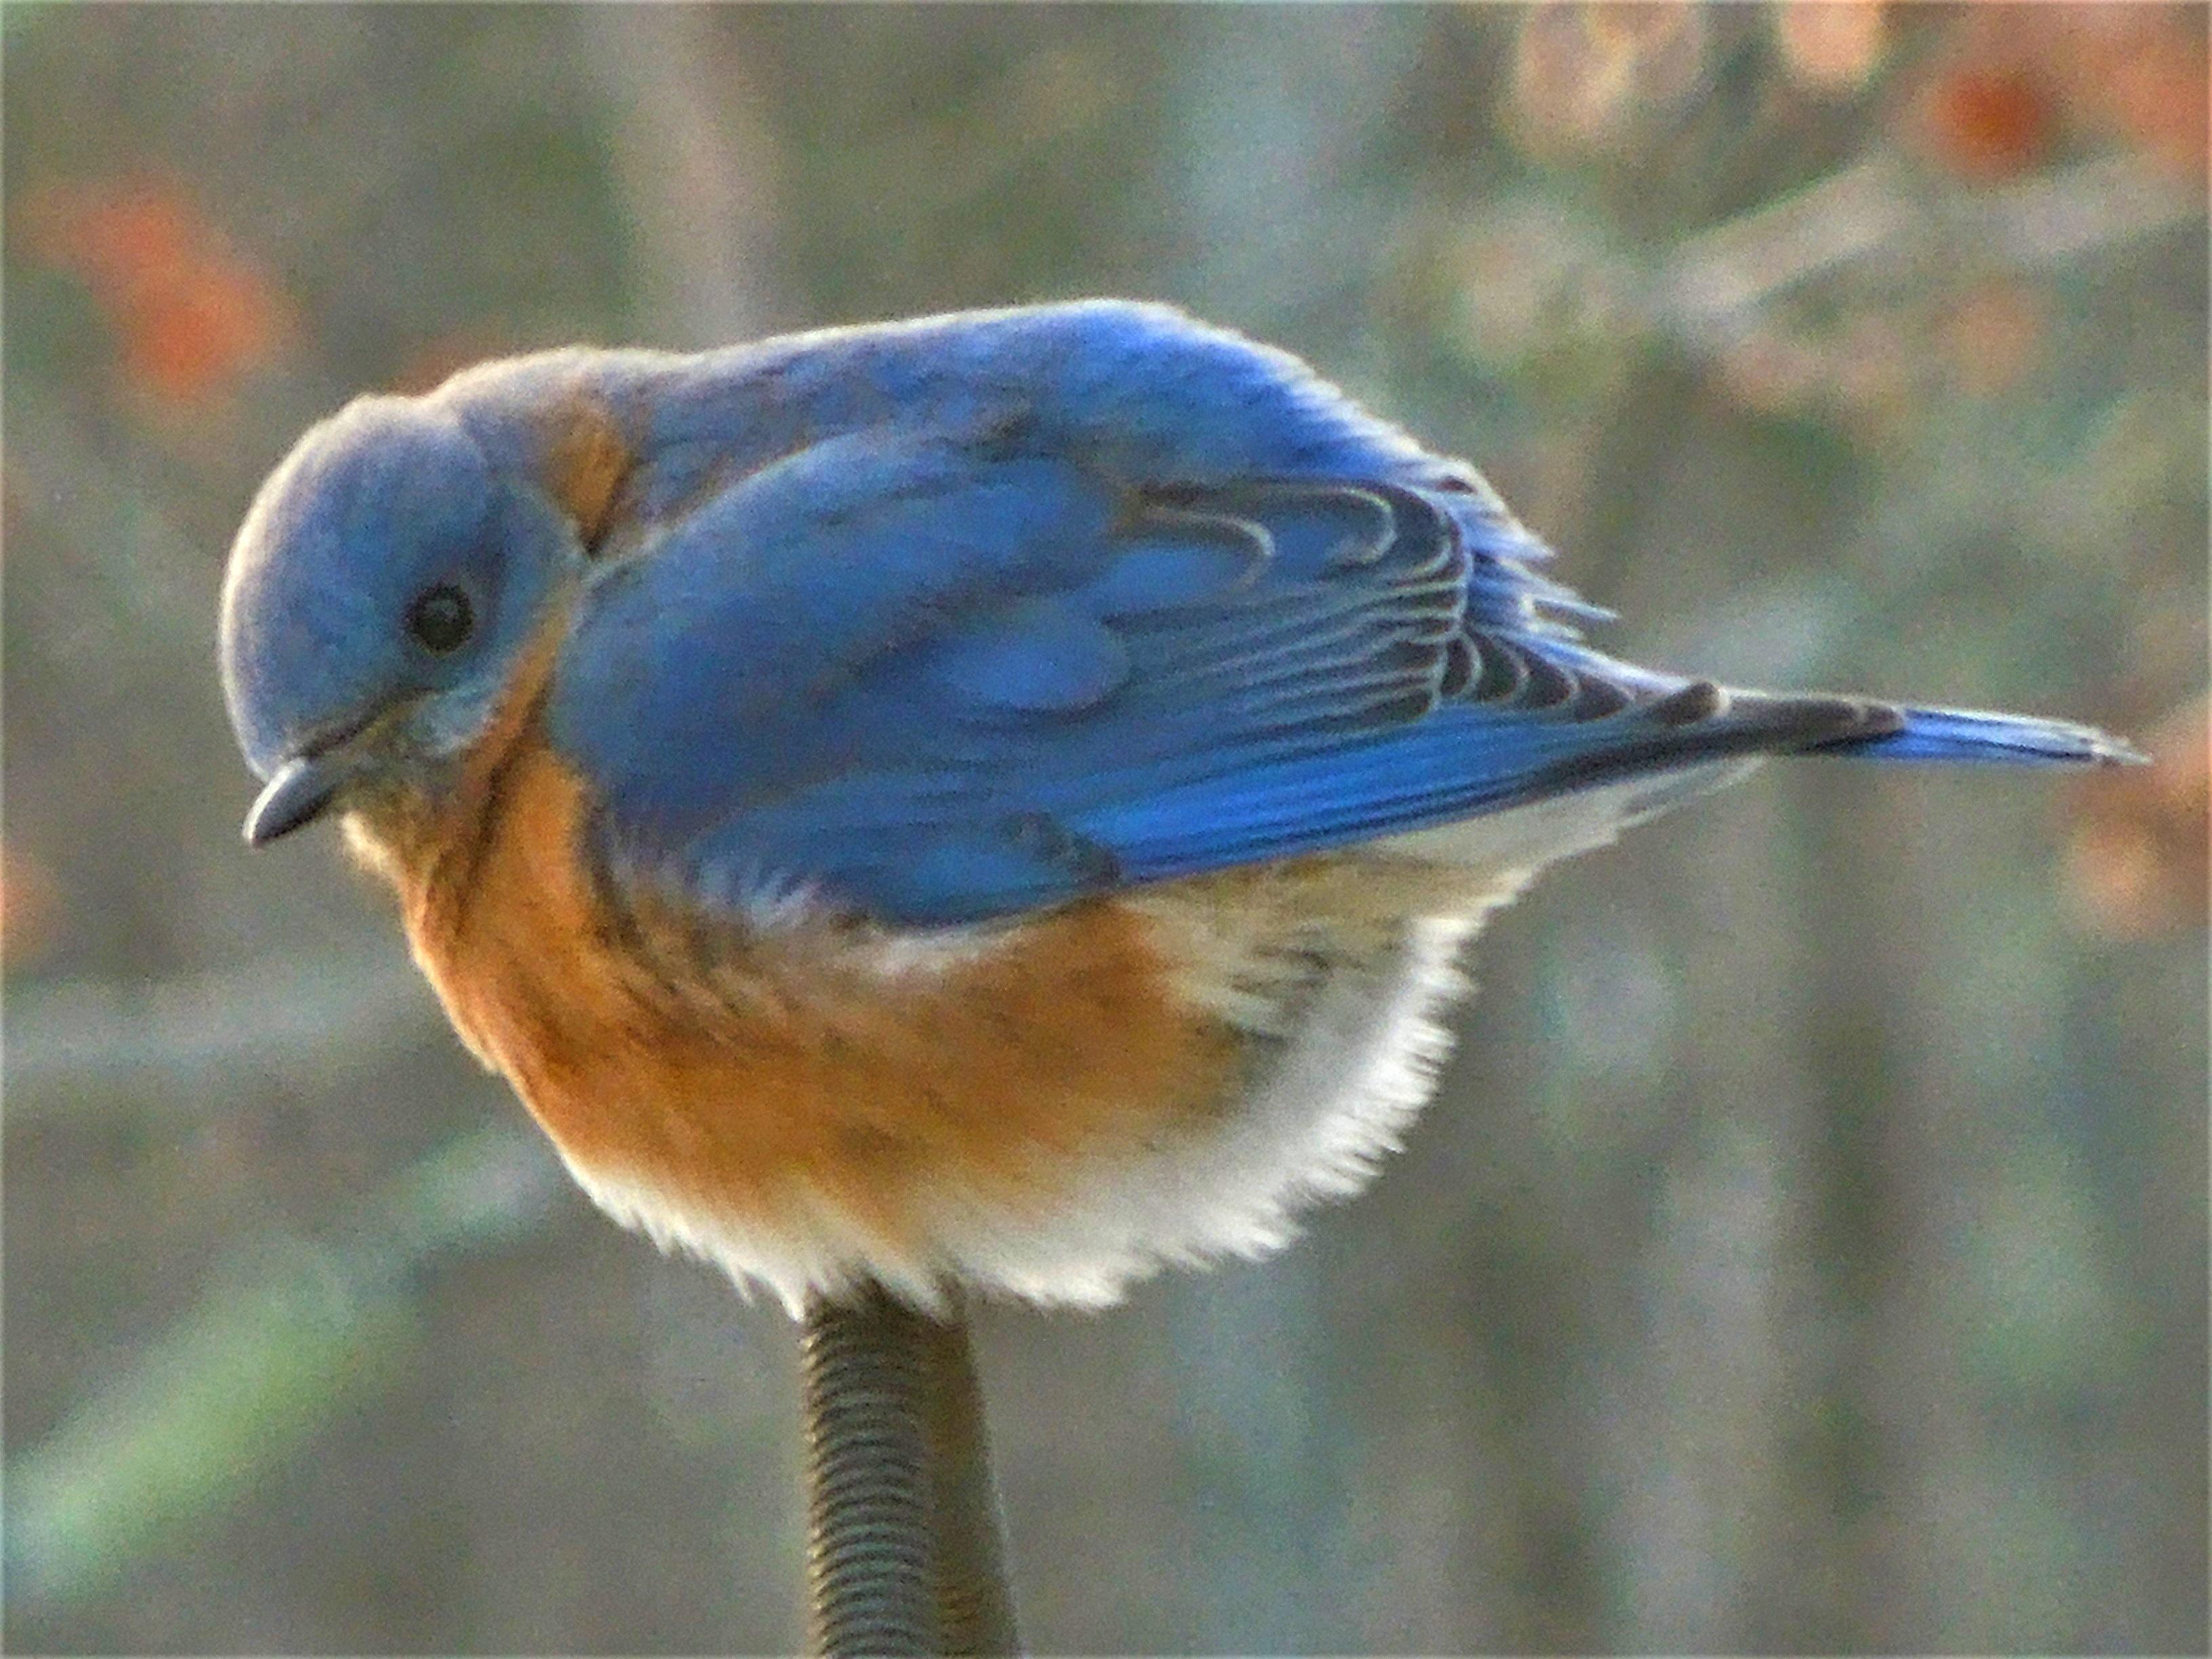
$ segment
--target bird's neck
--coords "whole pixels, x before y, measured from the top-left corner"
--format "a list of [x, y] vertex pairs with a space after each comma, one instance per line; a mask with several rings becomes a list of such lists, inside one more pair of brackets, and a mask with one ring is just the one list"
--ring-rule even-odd
[[435, 775], [368, 798], [348, 813], [345, 827], [350, 846], [362, 862], [392, 884], [400, 899], [408, 930], [416, 939], [458, 929], [481, 866], [514, 802], [515, 781], [528, 755], [544, 747], [540, 717], [567, 626], [567, 605], [555, 605], [524, 650], [505, 690], [477, 738]]

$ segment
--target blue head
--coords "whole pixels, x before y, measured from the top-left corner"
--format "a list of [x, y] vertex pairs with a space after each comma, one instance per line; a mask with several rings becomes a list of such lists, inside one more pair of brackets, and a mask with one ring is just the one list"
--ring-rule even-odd
[[269, 783], [246, 822], [246, 838], [257, 846], [307, 823], [333, 805], [360, 805], [403, 791], [434, 798], [459, 755], [490, 721], [518, 660], [537, 633], [546, 602], [583, 556], [570, 525], [541, 491], [498, 473], [462, 425], [437, 403], [400, 398], [363, 398], [310, 432], [261, 489], [234, 546], [223, 594], [220, 654], [233, 726], [249, 764]]

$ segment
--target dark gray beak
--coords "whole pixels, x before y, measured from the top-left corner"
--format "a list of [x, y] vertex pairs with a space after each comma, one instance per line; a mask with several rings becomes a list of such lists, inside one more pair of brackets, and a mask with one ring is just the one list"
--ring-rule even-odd
[[313, 821], [331, 805], [340, 787], [351, 769], [342, 754], [333, 749], [295, 758], [284, 763], [270, 779], [249, 812], [244, 824], [244, 837], [249, 847], [258, 848]]

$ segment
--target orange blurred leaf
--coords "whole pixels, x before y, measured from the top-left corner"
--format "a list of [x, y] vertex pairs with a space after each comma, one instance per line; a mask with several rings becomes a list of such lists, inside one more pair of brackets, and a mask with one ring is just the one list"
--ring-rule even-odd
[[1887, 43], [1886, 17], [1881, 0], [1785, 0], [1769, 14], [1780, 58], [1793, 80], [1822, 91], [1847, 91], [1863, 83], [1876, 67]]
[[109, 315], [118, 334], [121, 365], [127, 381], [163, 403], [195, 406], [229, 392], [241, 375], [273, 360], [295, 332], [291, 308], [274, 286], [179, 189], [165, 182], [141, 179], [51, 185], [34, 193], [23, 205], [23, 223], [35, 257], [81, 276]]
[[0, 848], [0, 963], [10, 968], [21, 967], [44, 954], [54, 941], [60, 915], [58, 891], [52, 875], [40, 861], [11, 848]]
[[2054, 4], [1984, 6], [1958, 12], [1921, 100], [1917, 137], [1933, 160], [1978, 181], [2008, 177], [2039, 164], [2062, 137], [2089, 137], [2119, 143], [2202, 186], [2207, 172], [2208, 125], [2212, 123], [2202, 8], [2174, 4]]
[[1922, 141], [1935, 161], [1963, 177], [1979, 182], [1996, 182], [2033, 169], [2043, 161], [2055, 141], [2058, 116], [2057, 103], [2041, 78], [2024, 68], [1961, 67], [1941, 76], [1928, 91], [1920, 123]]
[[2078, 781], [2069, 802], [2071, 832], [2066, 863], [2069, 890], [2076, 911], [2092, 930], [2118, 938], [2148, 937], [2206, 927], [2212, 891], [2207, 882], [2212, 856], [2212, 730], [2208, 730], [2208, 705], [2201, 699], [2164, 720], [2142, 744], [2153, 759], [2150, 767], [2098, 773]]
[[2142, 7], [2150, 27], [2115, 53], [2107, 73], [2079, 77], [2082, 115], [2089, 124], [2111, 131], [2203, 188], [2208, 158], [2208, 104], [2212, 99], [2203, 44], [2189, 29], [2186, 18]]

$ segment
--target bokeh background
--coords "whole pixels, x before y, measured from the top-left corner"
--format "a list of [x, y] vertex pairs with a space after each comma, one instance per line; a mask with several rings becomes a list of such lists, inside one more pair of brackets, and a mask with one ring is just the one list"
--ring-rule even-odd
[[571, 1192], [504, 1091], [471, 1069], [406, 965], [384, 902], [319, 834], [249, 860], [236, 833], [252, 788], [228, 741], [211, 659], [220, 565], [250, 491], [304, 426], [362, 388], [424, 386], [471, 359], [581, 338], [696, 348], [795, 325], [1098, 292], [1158, 296], [1288, 345], [1437, 446], [1475, 458], [1618, 622], [1601, 636], [1621, 653], [1729, 678], [2040, 709], [2103, 722], [2159, 752], [2156, 769], [2081, 779], [1787, 766], [1555, 874], [1489, 933], [1447, 1085], [1380, 1185], [1275, 1262], [1155, 1285], [1103, 1317], [986, 1310], [980, 1334], [1026, 1624], [1039, 1648], [1129, 1650], [2205, 1650], [2206, 1637], [2206, 15], [2203, 8], [1836, 5], [1356, 9], [7, 8], [5, 14], [5, 1641], [15, 1651], [653, 1651], [789, 1649], [801, 1635], [793, 1334], [781, 1315], [614, 1231]]

